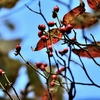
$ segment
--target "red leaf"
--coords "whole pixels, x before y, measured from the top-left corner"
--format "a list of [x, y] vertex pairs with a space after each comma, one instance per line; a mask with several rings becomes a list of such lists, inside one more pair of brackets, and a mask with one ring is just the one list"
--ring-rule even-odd
[[81, 1], [79, 6], [76, 7], [70, 11], [66, 14], [65, 14], [63, 18], [63, 22], [62, 22], [66, 27], [68, 24], [72, 24], [70, 22], [72, 21], [78, 16], [85, 12], [85, 6], [84, 8], [85, 4]]
[[[35, 48], [35, 51], [37, 51], [40, 50], [46, 47], [47, 46], [57, 43], [62, 38], [62, 33], [59, 30], [58, 28], [51, 29], [50, 31], [48, 31], [50, 35], [50, 36], [47, 35], [47, 37], [48, 39], [45, 41], [43, 39], [41, 39], [38, 41], [36, 48]], [[47, 34], [47, 33], [46, 34]]]
[[88, 4], [89, 5], [91, 9], [95, 10], [99, 10], [100, 8], [100, 7], [96, 5], [100, 5], [100, 0], [87, 0]]
[[[97, 45], [90, 45], [82, 49], [72, 49], [73, 52], [78, 55], [83, 57], [88, 57], [88, 58], [91, 58], [91, 56], [94, 58], [96, 58], [96, 57], [100, 57], [100, 42], [96, 42]], [[94, 44], [94, 42], [92, 44]], [[87, 51], [89, 51], [87, 52]], [[88, 53], [90, 53], [88, 54]], [[89, 54], [91, 54], [89, 55]], [[90, 55], [92, 55], [90, 56]]]

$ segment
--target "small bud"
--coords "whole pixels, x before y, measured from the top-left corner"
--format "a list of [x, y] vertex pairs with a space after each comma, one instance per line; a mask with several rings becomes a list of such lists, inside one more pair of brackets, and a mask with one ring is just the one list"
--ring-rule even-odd
[[0, 75], [3, 75], [5, 73], [1, 68], [0, 71]]
[[51, 53], [53, 51], [52, 46], [51, 44], [49, 47], [48, 45], [48, 49], [50, 50]]
[[16, 46], [16, 51], [15, 51], [17, 55], [18, 52], [18, 55], [21, 49], [21, 47], [18, 43]]
[[53, 55], [53, 53], [51, 52], [49, 52], [49, 56], [52, 57]]
[[56, 5], [53, 10], [53, 11], [58, 12], [59, 12], [59, 7]]
[[52, 17], [55, 18], [57, 17], [57, 13], [53, 11], [52, 13]]
[[64, 54], [68, 52], [68, 48], [65, 48], [63, 51]]

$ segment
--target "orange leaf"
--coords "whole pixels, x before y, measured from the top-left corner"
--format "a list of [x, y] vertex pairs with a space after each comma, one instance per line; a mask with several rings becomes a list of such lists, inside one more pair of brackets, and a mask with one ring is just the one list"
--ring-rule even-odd
[[70, 11], [66, 14], [65, 14], [63, 18], [63, 22], [62, 22], [66, 27], [69, 23], [70, 25], [70, 22], [74, 20], [76, 17], [80, 15], [84, 12], [85, 12], [85, 6], [84, 8], [85, 5], [82, 1], [79, 6], [76, 7]]
[[91, 9], [95, 10], [99, 10], [100, 9], [99, 4], [100, 6], [100, 0], [87, 0], [88, 4], [89, 5]]
[[[94, 45], [94, 42], [92, 43], [92, 45], [89, 45], [86, 47], [82, 49], [72, 49], [72, 50], [76, 54], [83, 57], [88, 57], [88, 58], [92, 58], [90, 56], [91, 55], [93, 58], [100, 57], [100, 42], [96, 42], [96, 45]], [[88, 53], [87, 52], [88, 51]], [[87, 50], [87, 51], [86, 50]], [[89, 53], [89, 54], [88, 53]], [[90, 54], [90, 55], [89, 55]]]
[[[50, 31], [47, 32], [50, 34], [50, 36], [47, 35], [47, 37], [48, 39], [45, 41], [41, 39], [38, 41], [37, 46], [36, 46], [35, 51], [37, 51], [40, 50], [46, 47], [47, 46], [57, 43], [62, 38], [62, 33], [59, 30], [58, 28], [51, 29]], [[46, 34], [47, 34], [47, 33]]]

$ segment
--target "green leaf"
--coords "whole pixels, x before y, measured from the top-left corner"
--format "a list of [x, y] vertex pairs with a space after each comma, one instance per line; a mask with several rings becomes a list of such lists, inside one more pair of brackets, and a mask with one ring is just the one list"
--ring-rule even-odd
[[[23, 64], [18, 60], [15, 60], [8, 57], [8, 56], [1, 53], [0, 54], [0, 69], [3, 69], [5, 72], [7, 76], [11, 83], [12, 81], [13, 85], [18, 75], [18, 72], [20, 68]], [[1, 76], [0, 78], [0, 82], [3, 84], [7, 83], [7, 82], [4, 77]]]
[[15, 49], [16, 45], [21, 43], [22, 40], [20, 39], [17, 39], [13, 40], [0, 40], [0, 52], [6, 54], [8, 54], [9, 51], [13, 49]]
[[29, 80], [31, 83], [34, 89], [35, 95], [39, 97], [41, 97], [43, 94], [45, 90], [45, 89], [39, 77], [37, 72], [32, 69], [28, 67], [27, 66], [27, 71], [29, 79]]

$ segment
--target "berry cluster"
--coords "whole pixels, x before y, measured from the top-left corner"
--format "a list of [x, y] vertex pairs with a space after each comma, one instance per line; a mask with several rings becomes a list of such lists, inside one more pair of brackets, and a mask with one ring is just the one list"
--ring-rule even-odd
[[60, 27], [60, 31], [61, 33], [65, 33], [66, 31], [67, 34], [71, 33], [71, 31], [73, 28], [73, 26], [69, 24], [65, 27]]
[[45, 71], [46, 66], [47, 68], [47, 63], [36, 62], [36, 67], [43, 71]]

